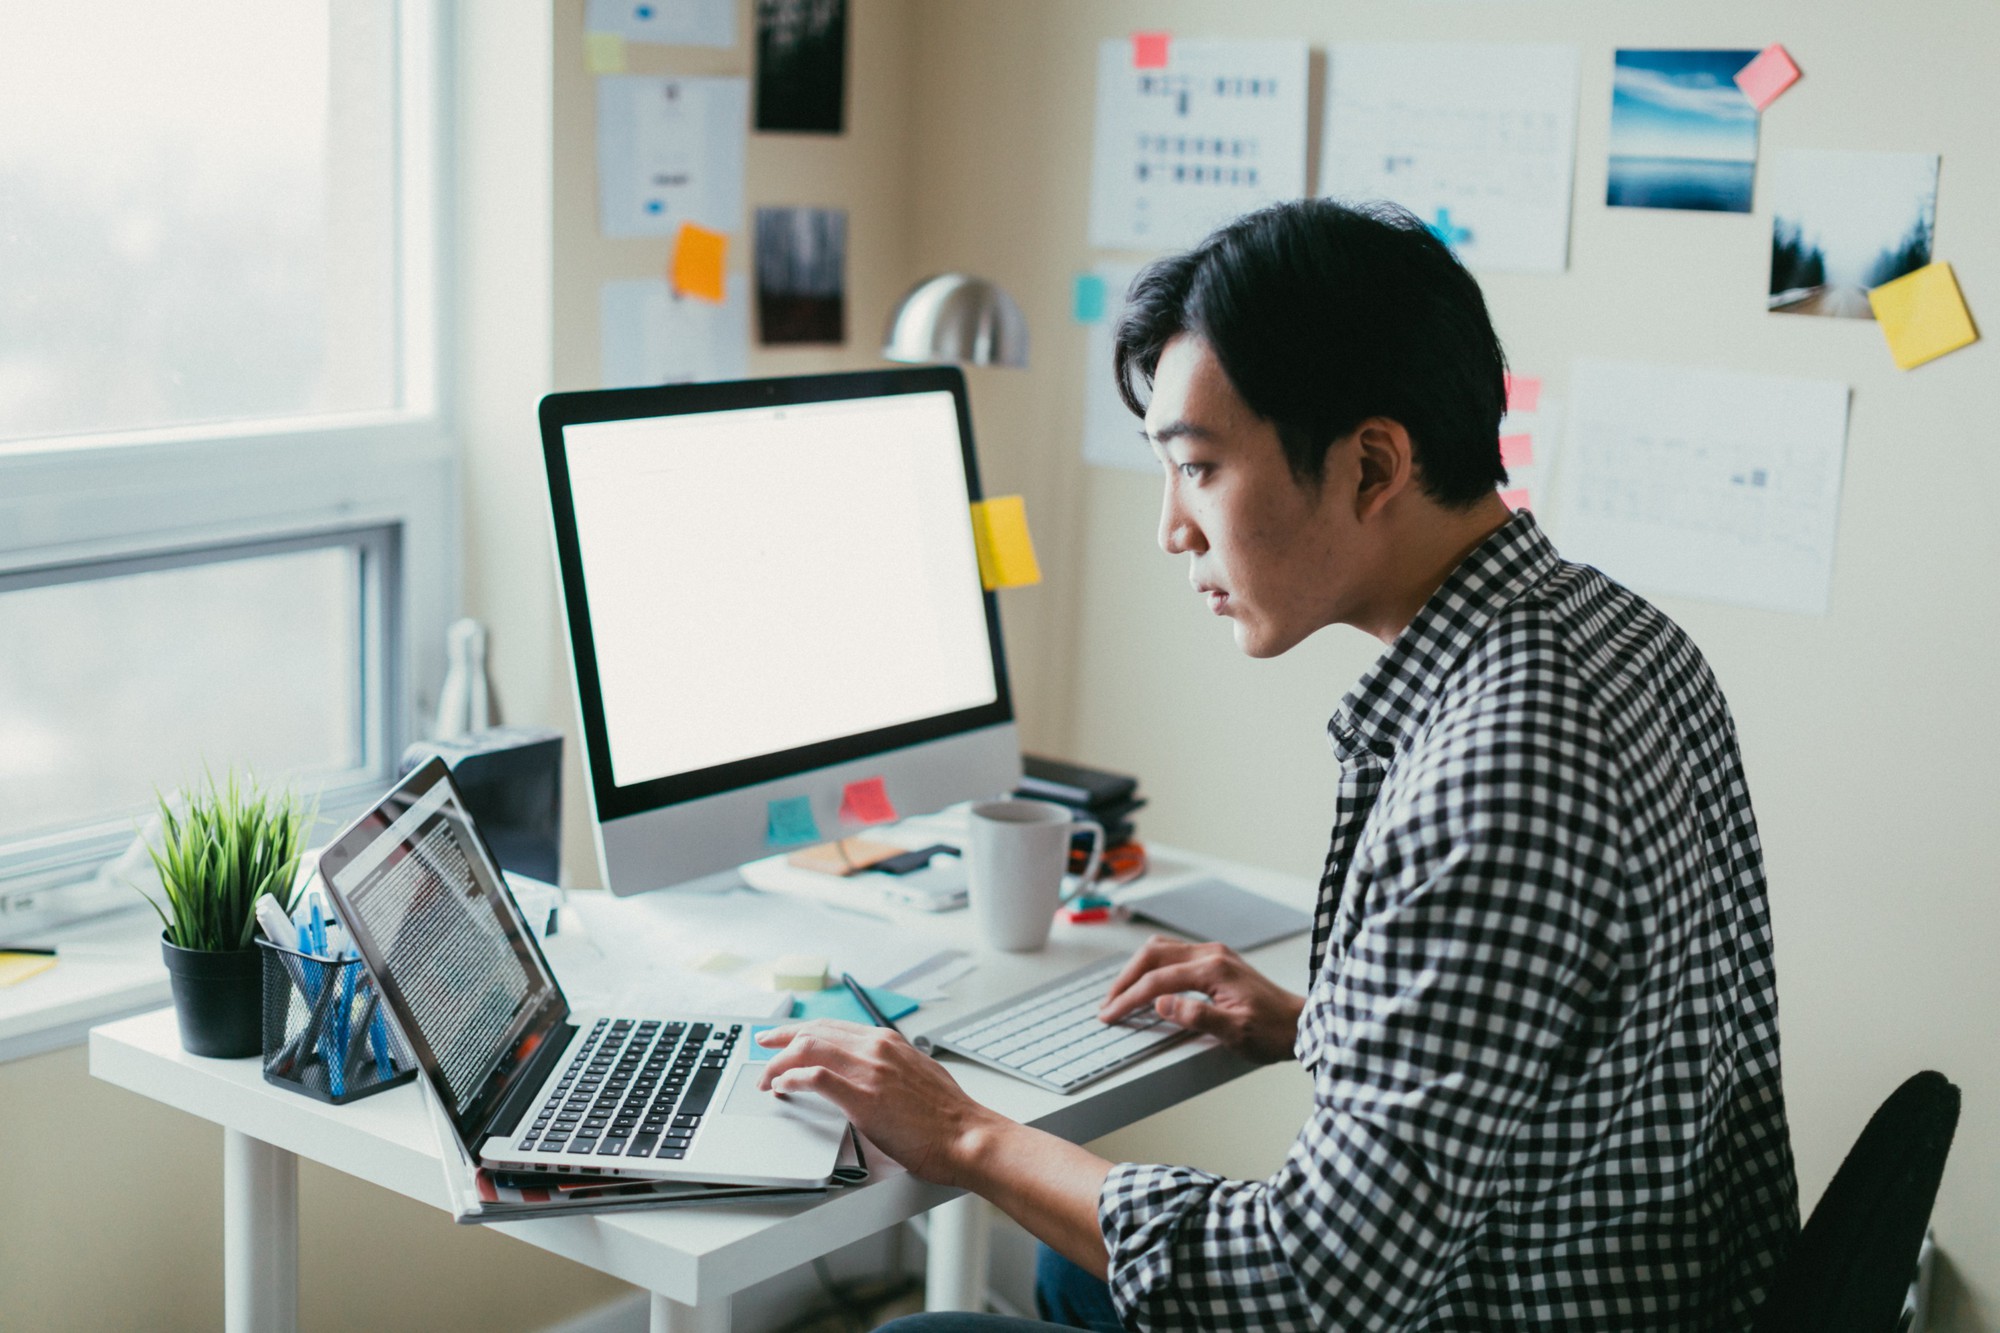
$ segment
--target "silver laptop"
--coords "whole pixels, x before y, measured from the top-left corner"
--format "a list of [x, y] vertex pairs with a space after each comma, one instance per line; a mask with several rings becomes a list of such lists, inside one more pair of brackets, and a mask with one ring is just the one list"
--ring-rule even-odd
[[318, 864], [338, 912], [471, 1159], [486, 1168], [510, 1171], [571, 1172], [751, 1185], [814, 1187], [828, 1183], [848, 1126], [837, 1108], [811, 1094], [780, 1097], [756, 1089], [763, 1052], [751, 1042], [756, 1018], [693, 1014], [607, 1015], [573, 1014], [483, 840], [471, 823], [441, 759], [420, 766], [327, 847]]

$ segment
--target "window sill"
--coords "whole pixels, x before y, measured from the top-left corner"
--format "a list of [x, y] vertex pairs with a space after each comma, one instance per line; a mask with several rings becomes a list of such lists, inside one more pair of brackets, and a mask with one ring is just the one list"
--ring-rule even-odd
[[0, 1064], [83, 1043], [91, 1026], [160, 1007], [171, 999], [159, 942], [160, 926], [153, 914], [128, 912], [87, 927], [62, 932], [58, 966], [0, 992]]

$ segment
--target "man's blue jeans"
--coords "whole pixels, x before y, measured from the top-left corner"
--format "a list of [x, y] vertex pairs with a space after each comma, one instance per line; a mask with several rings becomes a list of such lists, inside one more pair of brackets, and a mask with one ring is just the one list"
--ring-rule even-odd
[[1099, 1333], [1118, 1333], [1122, 1329], [1106, 1285], [1045, 1246], [1037, 1246], [1036, 1306], [1043, 1322], [980, 1314], [943, 1313], [909, 1316], [884, 1325], [877, 1333], [1050, 1333], [1054, 1330], [1084, 1329]]

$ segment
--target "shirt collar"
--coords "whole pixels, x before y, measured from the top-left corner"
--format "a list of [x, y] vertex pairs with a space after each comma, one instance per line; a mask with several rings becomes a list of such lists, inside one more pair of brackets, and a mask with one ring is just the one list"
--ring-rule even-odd
[[1365, 749], [1388, 760], [1420, 729], [1440, 688], [1468, 647], [1481, 636], [1489, 623], [1516, 598], [1553, 572], [1561, 558], [1527, 510], [1521, 510], [1474, 549], [1444, 581], [1402, 633], [1342, 701], [1327, 727], [1332, 745], [1343, 764]]

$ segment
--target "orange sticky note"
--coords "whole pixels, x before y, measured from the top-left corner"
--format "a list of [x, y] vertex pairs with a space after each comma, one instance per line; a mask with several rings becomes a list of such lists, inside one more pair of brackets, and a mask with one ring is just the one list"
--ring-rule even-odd
[[593, 74], [611, 74], [622, 73], [627, 70], [627, 54], [625, 38], [621, 34], [602, 32], [586, 32], [584, 36], [587, 71]]
[[1760, 112], [1800, 78], [1800, 71], [1782, 45], [1774, 44], [1764, 50], [1735, 74], [1734, 80], [1743, 93]]
[[1024, 502], [1020, 495], [989, 498], [971, 505], [975, 545], [983, 588], [989, 590], [1029, 586], [1041, 582], [1041, 575], [1026, 520]]
[[876, 776], [845, 784], [838, 813], [841, 822], [857, 824], [876, 824], [896, 821], [898, 814], [886, 790], [884, 777]]
[[1162, 69], [1168, 66], [1170, 34], [1162, 32], [1142, 32], [1133, 34], [1133, 64], [1136, 69]]
[[1527, 488], [1515, 488], [1500, 492], [1500, 498], [1510, 511], [1516, 511], [1532, 508], [1529, 492]]
[[1533, 412], [1537, 410], [1541, 385], [1540, 378], [1519, 376], [1509, 374], [1505, 376], [1506, 410], [1510, 412]]
[[1501, 436], [1498, 440], [1501, 465], [1508, 469], [1533, 466], [1532, 436], [1524, 433]]
[[691, 223], [683, 223], [678, 232], [670, 267], [670, 284], [677, 293], [716, 303], [724, 302], [724, 277], [728, 238], [726, 234]]
[[1907, 370], [1977, 341], [1978, 334], [1949, 264], [1940, 260], [1869, 291], [1868, 298], [1898, 367]]

